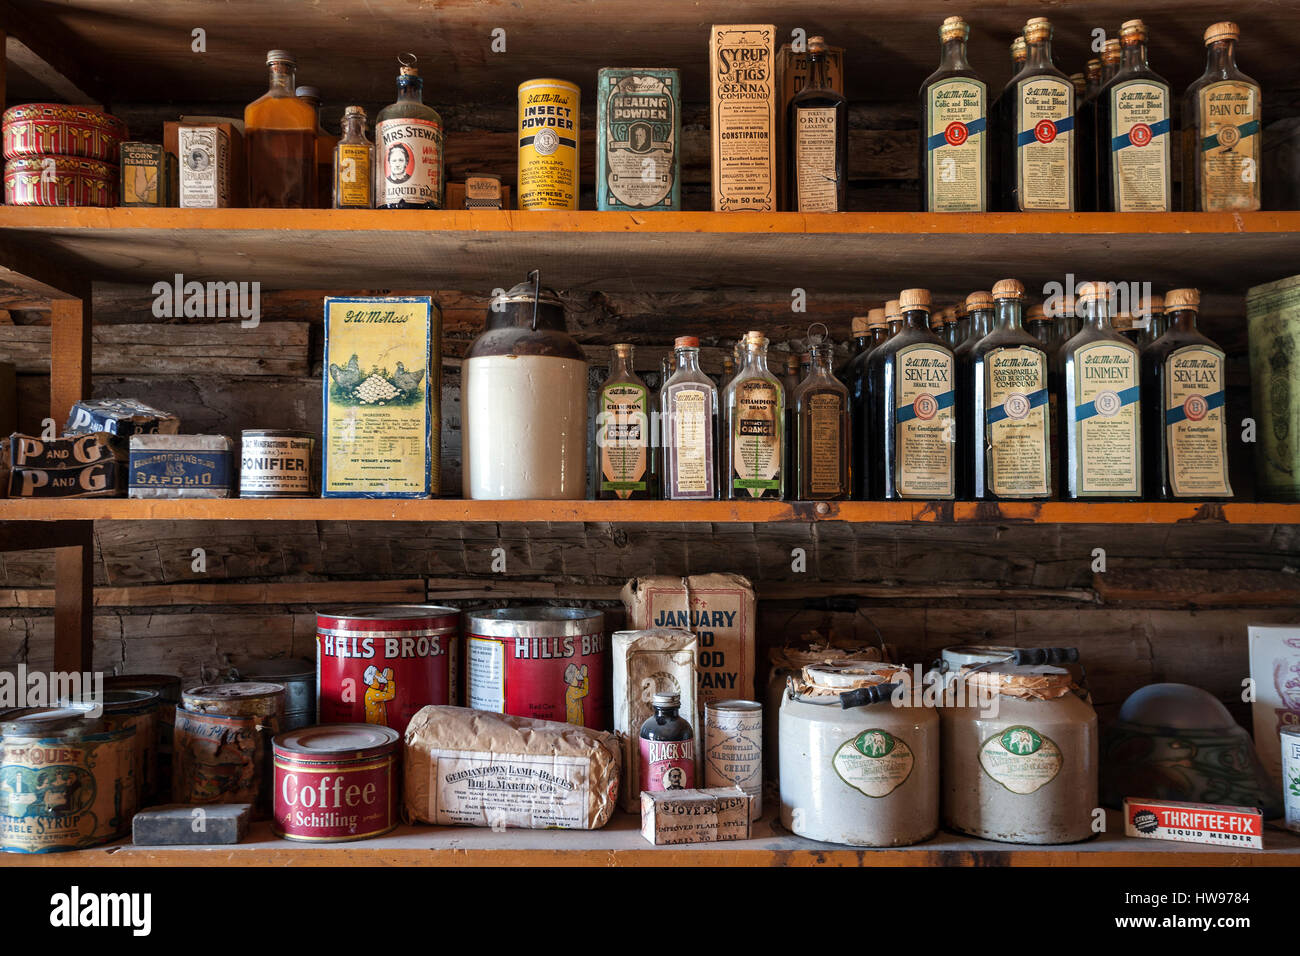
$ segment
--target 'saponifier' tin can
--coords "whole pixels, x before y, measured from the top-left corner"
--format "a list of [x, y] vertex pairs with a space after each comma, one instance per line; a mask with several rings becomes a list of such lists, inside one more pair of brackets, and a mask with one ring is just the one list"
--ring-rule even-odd
[[110, 841], [129, 831], [131, 807], [138, 801], [135, 793], [133, 728], [108, 730], [101, 718], [88, 718], [80, 708], [33, 708], [8, 712], [0, 723], [0, 849], [10, 852], [43, 853], [90, 847]]
[[401, 737], [395, 729], [369, 724], [328, 724], [303, 728], [278, 735], [273, 742], [275, 775], [273, 831], [286, 839], [313, 842], [342, 842], [378, 836], [393, 830], [398, 822], [398, 753]]
[[567, 81], [547, 78], [530, 80], [520, 84], [518, 90], [518, 209], [523, 210], [553, 209], [578, 210], [579, 181], [580, 91], [577, 85]]
[[158, 696], [158, 707], [155, 720], [156, 742], [156, 798], [161, 802], [167, 802], [170, 796], [172, 772], [173, 738], [176, 706], [180, 703], [182, 682], [180, 677], [173, 675], [141, 674], [121, 674], [104, 677], [104, 690], [136, 690], [157, 692]]
[[322, 609], [317, 612], [317, 708], [319, 723], [365, 723], [391, 727], [402, 735], [411, 717], [426, 705], [458, 705], [460, 610], [432, 605], [398, 605], [355, 609]]
[[601, 731], [610, 727], [610, 663], [601, 610], [540, 606], [534, 607], [489, 609], [466, 613], [466, 694], [470, 708], [514, 716], [570, 723]]
[[109, 730], [128, 728], [134, 729], [133, 744], [135, 759], [133, 768], [137, 785], [138, 802], [131, 812], [156, 800], [159, 790], [158, 745], [159, 693], [151, 690], [105, 690], [102, 704], [103, 718]]
[[310, 432], [287, 430], [244, 430], [241, 434], [241, 458], [239, 496], [243, 498], [291, 498], [316, 496], [319, 490], [316, 465], [316, 436]]
[[283, 685], [255, 682], [242, 682], [194, 687], [182, 693], [182, 707], [177, 710], [174, 735], [173, 800], [182, 803], [251, 803], [254, 819], [266, 819], [271, 811], [272, 767], [270, 756], [272, 739], [279, 730], [284, 703]]
[[1300, 833], [1300, 726], [1285, 726], [1281, 731], [1281, 761], [1285, 826], [1294, 832]]
[[284, 689], [284, 710], [280, 720], [281, 733], [316, 724], [316, 668], [313, 662], [300, 659], [276, 659], [255, 661], [232, 668], [230, 679], [234, 682], [262, 682], [280, 684]]
[[750, 819], [758, 819], [762, 812], [761, 804], [763, 777], [763, 708], [760, 702], [746, 700], [721, 700], [706, 702], [704, 721], [704, 788], [737, 786], [752, 796]]

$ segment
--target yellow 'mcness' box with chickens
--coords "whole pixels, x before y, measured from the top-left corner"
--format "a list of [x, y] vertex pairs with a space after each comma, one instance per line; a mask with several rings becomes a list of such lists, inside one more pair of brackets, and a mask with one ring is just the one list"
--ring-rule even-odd
[[323, 497], [423, 498], [440, 493], [440, 459], [441, 313], [429, 296], [410, 297], [328, 297], [324, 298]]

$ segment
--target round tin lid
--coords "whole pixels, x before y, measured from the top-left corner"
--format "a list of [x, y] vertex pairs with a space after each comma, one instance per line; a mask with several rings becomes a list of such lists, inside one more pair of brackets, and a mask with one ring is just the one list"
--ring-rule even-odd
[[255, 661], [232, 668], [232, 673], [238, 675], [238, 681], [270, 681], [278, 683], [285, 681], [295, 681], [316, 678], [316, 667], [313, 662], [301, 659], [276, 659]]
[[[114, 689], [105, 691], [103, 695], [102, 708], [105, 714], [123, 715], [133, 713], [140, 713], [157, 707], [160, 701], [160, 694], [157, 690], [134, 689]], [[74, 704], [70, 706], [81, 706]]]
[[91, 732], [98, 728], [96, 721], [87, 718], [83, 709], [74, 707], [33, 707], [13, 709], [0, 714], [0, 732], [3, 736], [36, 737], [54, 735], [62, 735], [71, 730]]
[[316, 433], [300, 430], [276, 429], [247, 429], [241, 431], [241, 438], [289, 438], [314, 440], [318, 437]]
[[503, 608], [466, 612], [467, 628], [475, 633], [490, 636], [525, 637], [536, 636], [576, 636], [604, 629], [604, 612], [595, 609], [542, 606], [535, 607]]
[[725, 700], [709, 701], [705, 703], [706, 712], [713, 713], [739, 712], [744, 713], [761, 711], [763, 706], [760, 702], [748, 700], [736, 700]]
[[196, 704], [213, 703], [236, 700], [282, 696], [284, 692], [283, 686], [277, 683], [261, 682], [236, 682], [223, 684], [201, 685], [184, 691], [183, 700], [185, 707], [189, 708]]
[[324, 619], [347, 620], [352, 622], [373, 621], [377, 622], [390, 621], [433, 621], [450, 616], [457, 619], [462, 612], [458, 609], [449, 607], [432, 605], [391, 605], [385, 606], [352, 608], [336, 607], [317, 608], [318, 623]]
[[273, 741], [274, 751], [312, 760], [332, 761], [360, 759], [394, 753], [401, 735], [393, 728], [367, 723], [345, 723], [341, 724], [324, 724], [300, 728], [277, 735]]

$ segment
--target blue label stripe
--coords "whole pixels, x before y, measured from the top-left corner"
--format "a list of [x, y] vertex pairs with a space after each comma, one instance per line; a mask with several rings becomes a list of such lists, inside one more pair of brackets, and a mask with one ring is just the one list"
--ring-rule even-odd
[[[967, 131], [968, 137], [984, 132], [987, 126], [987, 122], [986, 118], [982, 117], [964, 125]], [[946, 131], [931, 135], [927, 141], [927, 150], [932, 151], [947, 144], [946, 135]]]
[[[1027, 395], [1031, 410], [1038, 407], [1047, 405], [1049, 400], [1048, 390], [1044, 388]], [[1009, 417], [1004, 404], [987, 410], [986, 415], [987, 424], [992, 425]]]
[[[955, 392], [950, 390], [943, 393], [934, 394], [938, 404], [938, 411], [953, 407]], [[896, 421], [900, 424], [917, 418], [913, 403], [898, 409], [896, 413]]]
[[[1140, 386], [1134, 386], [1118, 393], [1121, 404], [1121, 408], [1137, 402], [1140, 396]], [[1094, 402], [1090, 402], [1077, 406], [1075, 416], [1076, 423], [1098, 415]]]
[[[1171, 126], [1171, 120], [1167, 118], [1150, 127], [1152, 135], [1152, 143], [1158, 137], [1170, 132]], [[1130, 134], [1127, 133], [1120, 136], [1113, 137], [1111, 147], [1112, 151], [1117, 151], [1132, 145], [1130, 139]]]
[[[1242, 140], [1260, 133], [1260, 124], [1258, 120], [1252, 120], [1237, 127]], [[1203, 152], [1219, 147], [1220, 143], [1217, 134], [1203, 138], [1201, 147]]]
[[[1166, 409], [1166, 425], [1173, 425], [1186, 419], [1186, 412], [1184, 406]], [[1204, 396], [1210, 411], [1223, 407], [1225, 403], [1225, 392], [1221, 390]]]
[[[1023, 147], [1037, 141], [1035, 136], [1034, 129], [1019, 132], [1017, 138], [1017, 148]], [[1072, 115], [1061, 120], [1055, 121], [1058, 136], [1063, 133], [1073, 130], [1075, 123], [1075, 117]]]

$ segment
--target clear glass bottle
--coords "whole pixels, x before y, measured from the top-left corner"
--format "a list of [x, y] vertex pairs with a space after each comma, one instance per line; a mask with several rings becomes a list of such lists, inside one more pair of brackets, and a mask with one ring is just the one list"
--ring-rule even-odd
[[1138, 350], [1111, 326], [1111, 290], [1107, 282], [1091, 282], [1078, 285], [1076, 307], [1083, 321], [1081, 330], [1061, 346], [1053, 360], [1059, 391], [1059, 410], [1062, 427], [1058, 428], [1061, 496], [1065, 500], [1093, 499], [1140, 500], [1142, 493], [1142, 470], [1140, 378]]
[[811, 347], [812, 369], [795, 390], [790, 403], [794, 410], [795, 431], [791, 444], [796, 448], [796, 498], [800, 500], [844, 500], [850, 495], [850, 466], [849, 391], [832, 373], [834, 346], [827, 339]]
[[1051, 27], [1047, 18], [1037, 17], [1028, 21], [1024, 29], [1029, 54], [1024, 67], [1010, 82], [999, 99], [999, 111], [994, 123], [1002, 142], [1001, 158], [1002, 208], [1008, 211], [1075, 211], [1077, 207], [1075, 112], [1075, 90], [1068, 77], [1053, 64], [1051, 49]]
[[767, 359], [768, 340], [762, 332], [752, 330], [746, 334], [744, 360], [732, 382], [728, 384], [722, 399], [723, 427], [726, 436], [723, 458], [725, 481], [723, 491], [726, 499], [781, 499], [785, 497], [787, 478], [784, 462], [786, 440], [786, 394], [781, 382], [768, 368]]
[[957, 465], [957, 497], [966, 501], [974, 497], [974, 478], [972, 462], [974, 456], [975, 427], [972, 423], [977, 408], [981, 407], [974, 403], [976, 391], [973, 379], [972, 359], [976, 346], [992, 329], [994, 314], [994, 298], [989, 292], [979, 291], [970, 294], [966, 301], [971, 331], [966, 340], [954, 349], [954, 365], [956, 388], [957, 429], [955, 454]]
[[422, 82], [413, 54], [405, 54], [398, 58], [400, 66], [397, 81], [397, 100], [377, 113], [375, 124], [376, 164], [375, 206], [382, 209], [443, 209], [445, 180], [443, 127], [439, 113], [422, 102]]
[[724, 355], [721, 361], [722, 365], [722, 370], [718, 382], [719, 388], [724, 388], [731, 380], [735, 375], [737, 364], [734, 356], [728, 355]]
[[333, 168], [333, 208], [369, 209], [373, 207], [373, 185], [374, 147], [366, 135], [366, 114], [361, 106], [349, 106], [345, 110], [342, 122], [342, 135], [335, 149]]
[[317, 169], [317, 182], [318, 200], [316, 204], [318, 208], [332, 208], [333, 191], [332, 186], [332, 172], [335, 149], [340, 139], [325, 131], [321, 119], [321, 97], [318, 88], [307, 86], [296, 87], [296, 95], [310, 105], [316, 116], [316, 131], [315, 149]]
[[694, 735], [690, 723], [680, 715], [680, 695], [676, 693], [655, 693], [652, 697], [652, 715], [644, 721], [639, 731], [640, 780], [643, 791], [654, 792], [695, 788], [695, 762]]
[[318, 120], [311, 106], [296, 96], [296, 61], [290, 53], [273, 49], [267, 55], [269, 86], [267, 92], [247, 106], [244, 113], [246, 162], [248, 182], [248, 202], [250, 208], [313, 208], [317, 201], [317, 171], [315, 143]]
[[1141, 353], [1143, 434], [1146, 466], [1145, 485], [1149, 497], [1159, 499], [1227, 499], [1234, 496], [1230, 485], [1226, 430], [1224, 351], [1197, 329], [1200, 295], [1197, 289], [1176, 289], [1167, 293], [1169, 328]]
[[806, 83], [790, 102], [787, 127], [788, 145], [788, 194], [793, 212], [834, 212], [847, 210], [847, 142], [848, 122], [846, 98], [831, 87], [827, 70], [826, 43], [823, 37], [815, 36], [808, 39], [808, 77]]
[[1205, 72], [1185, 91], [1183, 110], [1183, 181], [1182, 208], [1195, 211], [1253, 211], [1261, 209], [1260, 174], [1261, 157], [1262, 103], [1260, 86], [1236, 66], [1235, 49], [1240, 33], [1236, 23], [1222, 22], [1211, 25], [1203, 34], [1208, 56]]
[[[955, 439], [955, 390], [953, 353], [945, 342], [929, 330], [930, 291], [923, 289], [906, 289], [899, 295], [905, 323], [900, 332], [872, 351], [868, 359], [867, 381], [870, 434], [876, 444], [867, 450], [870, 496], [875, 499], [953, 499], [956, 490], [953, 446]], [[864, 436], [862, 428], [854, 439]]]
[[603, 500], [658, 499], [651, 466], [650, 418], [652, 403], [648, 387], [635, 372], [633, 365], [634, 347], [629, 344], [617, 344], [612, 347], [612, 362], [609, 374], [601, 386], [597, 396], [596, 421], [597, 497]]
[[718, 408], [718, 391], [712, 380], [701, 370], [699, 362], [699, 340], [691, 335], [675, 339], [675, 368], [661, 389], [661, 428], [663, 435], [663, 498], [673, 500], [711, 500], [717, 497], [716, 443]]
[[989, 210], [988, 111], [988, 87], [969, 64], [966, 53], [969, 25], [960, 17], [952, 16], [945, 19], [940, 29], [941, 55], [939, 66], [923, 83], [919, 92], [921, 127], [923, 134], [919, 139], [919, 166], [922, 181], [921, 210], [931, 212], [984, 212]]
[[1097, 136], [1097, 210], [1102, 211], [1129, 212], [1166, 212], [1172, 210], [1172, 92], [1169, 83], [1151, 69], [1147, 61], [1147, 30], [1142, 20], [1125, 21], [1121, 29], [1122, 61], [1114, 77], [1104, 84], [1095, 102]]
[[996, 320], [988, 334], [961, 358], [968, 368], [969, 402], [963, 416], [970, 420], [972, 441], [968, 448], [972, 496], [978, 500], [1045, 500], [1052, 494], [1051, 465], [1052, 436], [1049, 403], [1049, 355], [1040, 342], [1023, 328], [1021, 319], [1024, 288], [1018, 280], [1006, 279], [998, 281], [989, 300], [996, 307]]

